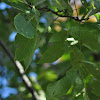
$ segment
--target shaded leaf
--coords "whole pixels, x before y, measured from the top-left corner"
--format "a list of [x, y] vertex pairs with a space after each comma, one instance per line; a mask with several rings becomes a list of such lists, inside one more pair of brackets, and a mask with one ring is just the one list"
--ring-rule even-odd
[[96, 80], [92, 80], [90, 84], [91, 84], [91, 86], [92, 90], [91, 90], [93, 94], [94, 94], [99, 97], [100, 97], [100, 81]]
[[53, 34], [50, 39], [49, 42], [55, 42], [66, 41], [64, 40], [68, 37], [66, 37], [67, 35], [67, 31], [63, 31], [54, 33]]
[[59, 58], [61, 57], [64, 52], [64, 47], [63, 49], [64, 43], [60, 42], [57, 43], [55, 43], [48, 48], [44, 53], [42, 58], [40, 59], [39, 63], [51, 63], [55, 61]]
[[19, 34], [17, 34], [15, 41], [15, 42], [17, 46], [15, 54], [15, 60], [24, 61], [25, 61], [25, 65], [28, 66], [32, 60], [33, 58], [33, 54], [35, 49], [37, 38], [36, 40], [37, 37], [30, 39], [23, 36]]
[[78, 39], [79, 43], [80, 43], [89, 48], [89, 49], [96, 50], [100, 50], [100, 45], [99, 47], [100, 43], [98, 40], [99, 36], [99, 30], [98, 25], [91, 23], [80, 24], [76, 23], [72, 23], [70, 27], [69, 33], [76, 39]]
[[45, 2], [47, 0], [34, 0], [36, 1], [34, 5], [35, 6], [40, 5], [40, 4]]
[[87, 61], [83, 61], [84, 66], [92, 76], [99, 80], [100, 80], [100, 67], [98, 66], [94, 63]]
[[100, 8], [100, 0], [94, 0], [94, 5], [96, 8]]
[[[58, 10], [65, 10], [65, 14], [70, 15], [72, 15], [72, 11], [73, 13], [72, 8], [68, 3], [68, 1], [62, 0], [50, 0], [50, 4], [55, 7], [57, 7]], [[61, 14], [60, 12], [59, 14]]]
[[48, 85], [46, 94], [47, 94], [46, 98], [47, 96], [47, 100], [52, 100], [53, 97], [59, 97], [65, 95], [66, 95], [66, 94], [70, 88], [73, 83], [74, 83], [76, 75], [77, 75], [75, 70], [71, 70], [67, 72], [65, 77], [58, 81], [54, 83]]
[[82, 64], [83, 56], [82, 52], [77, 48], [75, 47], [73, 47], [71, 51], [71, 56], [70, 54], [71, 59], [70, 57], [71, 64], [74, 66], [72, 67], [79, 66]]
[[67, 3], [63, 0], [50, 0], [51, 5], [53, 5], [57, 7], [57, 8], [61, 10], [65, 9], [67, 5], [66, 6]]
[[82, 5], [86, 7], [87, 5], [87, 0], [81, 0]]
[[[14, 19], [14, 24], [16, 28], [18, 33], [28, 38], [33, 38], [33, 37], [36, 32], [36, 30], [33, 26], [30, 20], [27, 20], [24, 14], [18, 13], [20, 14], [16, 15], [16, 17]], [[34, 23], [33, 22], [33, 24], [34, 24]]]
[[100, 12], [100, 8], [98, 8], [93, 10], [92, 10], [90, 14], [88, 15], [87, 19], [91, 16], [99, 12]]

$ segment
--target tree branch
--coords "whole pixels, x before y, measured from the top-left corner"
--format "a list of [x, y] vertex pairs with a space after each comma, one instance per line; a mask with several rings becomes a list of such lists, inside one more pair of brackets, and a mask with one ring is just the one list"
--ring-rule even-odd
[[37, 8], [38, 10], [42, 10], [48, 12], [50, 12], [60, 17], [66, 17], [72, 19], [76, 21], [79, 21], [80, 22], [84, 20], [88, 20], [90, 18], [86, 19], [88, 18], [84, 19], [80, 19], [77, 17], [73, 17], [68, 15], [64, 15], [58, 14], [59, 12], [60, 11], [56, 12], [50, 9], [46, 6], [46, 7], [41, 8]]
[[33, 88], [31, 83], [27, 76], [25, 75], [23, 67], [19, 61], [14, 61], [14, 57], [10, 50], [9, 50], [4, 42], [0, 39], [0, 44], [2, 48], [10, 58], [13, 63], [18, 71], [18, 72], [22, 79], [25, 85], [25, 86], [32, 95], [33, 99], [34, 100], [38, 100], [38, 96], [36, 92]]

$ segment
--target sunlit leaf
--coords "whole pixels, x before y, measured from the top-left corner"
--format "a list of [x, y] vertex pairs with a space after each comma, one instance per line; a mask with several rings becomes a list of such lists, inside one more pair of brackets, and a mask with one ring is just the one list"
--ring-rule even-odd
[[4, 0], [2, 1], [9, 5], [15, 8], [24, 12], [32, 13], [31, 9], [29, 8], [27, 4], [20, 2], [16, 0], [16, 2], [11, 2], [7, 0]]

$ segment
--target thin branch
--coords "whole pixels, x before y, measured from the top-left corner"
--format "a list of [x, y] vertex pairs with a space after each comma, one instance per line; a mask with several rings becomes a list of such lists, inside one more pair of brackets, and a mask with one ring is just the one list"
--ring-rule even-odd
[[78, 17], [74, 17], [67, 15], [63, 15], [59, 14], [59, 10], [58, 12], [56, 12], [50, 9], [46, 6], [46, 7], [41, 8], [37, 8], [38, 10], [47, 11], [45, 12], [50, 12], [60, 17], [66, 17], [72, 19], [76, 21], [79, 21], [80, 22], [84, 20], [89, 20], [87, 18], [85, 19], [79, 19]]
[[56, 17], [52, 22], [56, 21], [59, 17]]
[[13, 55], [4, 42], [0, 39], [0, 45], [2, 48], [6, 53], [9, 57], [15, 66], [18, 71], [18, 72], [22, 79], [26, 87], [31, 94], [32, 94], [33, 100], [38, 100], [38, 96], [36, 92], [33, 88], [31, 83], [27, 76], [24, 74], [24, 70], [23, 67], [19, 61], [14, 61], [14, 56]]

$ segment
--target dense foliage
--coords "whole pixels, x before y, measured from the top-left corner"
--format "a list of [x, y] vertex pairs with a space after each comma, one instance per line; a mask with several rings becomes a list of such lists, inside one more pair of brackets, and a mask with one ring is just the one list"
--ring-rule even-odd
[[[100, 100], [100, 32], [99, 34], [100, 28], [100, 0], [1, 0], [0, 3], [5, 3], [8, 7], [4, 9], [0, 9], [0, 46], [1, 44], [0, 50], [0, 73], [1, 77], [6, 77], [9, 86], [17, 89], [16, 95], [9, 95], [6, 100], [14, 100], [16, 97], [16, 100]], [[27, 81], [31, 82], [33, 88], [30, 87], [25, 80], [24, 75], [27, 75], [29, 80]], [[9, 38], [12, 34], [17, 32], [17, 34], [14, 41]], [[18, 68], [20, 63], [25, 71], [21, 72]], [[3, 75], [4, 71], [5, 70], [1, 70], [6, 66], [7, 70], [5, 75]], [[0, 98], [5, 100], [2, 95], [2, 92], [0, 92], [1, 95]], [[5, 86], [2, 84], [0, 84], [0, 88], [3, 88]], [[38, 99], [37, 98], [32, 91], [37, 93]], [[14, 58], [13, 60], [12, 54], [14, 54]]]

